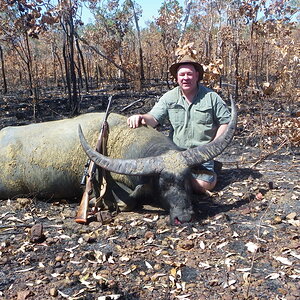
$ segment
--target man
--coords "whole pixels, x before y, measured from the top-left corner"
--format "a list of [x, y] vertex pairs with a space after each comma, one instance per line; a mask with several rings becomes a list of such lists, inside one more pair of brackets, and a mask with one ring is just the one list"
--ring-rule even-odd
[[[226, 129], [230, 120], [230, 112], [225, 103], [217, 93], [199, 83], [203, 78], [204, 71], [202, 66], [191, 57], [186, 55], [177, 63], [171, 65], [170, 70], [171, 75], [177, 79], [178, 86], [164, 94], [154, 106], [149, 113], [134, 115], [128, 118], [127, 123], [131, 128], [135, 128], [141, 125], [149, 125], [154, 127], [168, 118], [172, 127], [171, 138], [176, 145], [183, 149], [187, 149], [208, 143], [222, 134]], [[217, 178], [214, 168], [214, 161], [209, 161], [193, 170], [194, 177], [192, 183], [193, 188], [196, 193], [204, 193], [208, 190], [210, 191], [216, 186]]]

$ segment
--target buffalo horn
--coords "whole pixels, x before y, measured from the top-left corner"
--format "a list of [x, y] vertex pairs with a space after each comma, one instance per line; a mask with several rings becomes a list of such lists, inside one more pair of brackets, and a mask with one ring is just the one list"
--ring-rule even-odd
[[[135, 159], [116, 159], [107, 157], [92, 149], [88, 144], [84, 136], [80, 124], [79, 126], [79, 135], [82, 146], [89, 158], [101, 167], [109, 171], [126, 175], [150, 175], [160, 173], [166, 166], [165, 162], [168, 155]], [[186, 164], [191, 167], [212, 159], [223, 152], [225, 148], [229, 145], [234, 135], [237, 121], [237, 113], [235, 104], [231, 97], [231, 105], [232, 109], [231, 116], [231, 120], [225, 132], [213, 142], [183, 151], [178, 153], [177, 159], [185, 161]]]
[[128, 175], [150, 175], [158, 173], [162, 171], [164, 164], [162, 156], [155, 157], [151, 157], [135, 159], [116, 159], [105, 156], [94, 150], [89, 146], [83, 134], [80, 124], [78, 129], [80, 141], [84, 150], [90, 159], [96, 163], [99, 166], [111, 172]]

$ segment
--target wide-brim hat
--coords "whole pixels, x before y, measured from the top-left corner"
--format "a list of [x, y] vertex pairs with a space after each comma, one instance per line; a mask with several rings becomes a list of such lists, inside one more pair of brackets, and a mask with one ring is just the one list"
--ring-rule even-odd
[[179, 61], [175, 63], [170, 66], [169, 70], [172, 76], [176, 79], [177, 77], [177, 71], [180, 66], [186, 64], [192, 64], [195, 68], [198, 73], [199, 71], [199, 80], [202, 80], [203, 78], [204, 70], [201, 64], [198, 63], [195, 59], [188, 55], [184, 55]]

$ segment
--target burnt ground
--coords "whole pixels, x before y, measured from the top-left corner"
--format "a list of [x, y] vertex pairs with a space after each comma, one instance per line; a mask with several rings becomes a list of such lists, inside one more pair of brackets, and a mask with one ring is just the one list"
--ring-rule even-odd
[[[216, 190], [211, 196], [195, 196], [194, 204], [197, 215], [191, 224], [173, 227], [168, 225], [168, 215], [159, 208], [147, 206], [138, 211], [120, 213], [111, 217], [107, 215], [103, 222], [94, 219], [87, 225], [78, 225], [74, 220], [79, 202], [40, 200], [33, 198], [19, 198], [0, 201], [0, 299], [211, 299], [300, 299], [300, 211], [299, 154], [293, 148], [284, 148], [266, 157], [261, 157], [261, 152], [254, 142], [249, 143], [249, 132], [245, 132], [240, 128], [234, 142], [218, 159], [224, 163]], [[14, 96], [7, 96], [1, 99], [1, 126], [26, 124], [32, 122], [32, 105], [28, 99], [21, 102]], [[119, 112], [135, 100], [143, 99], [123, 112], [128, 114], [148, 110], [160, 93], [151, 92], [143, 94], [119, 95], [113, 106], [114, 111]], [[59, 118], [68, 115], [64, 102], [59, 97], [49, 96], [39, 103], [39, 110], [36, 116], [37, 122]], [[82, 100], [81, 112], [104, 110], [108, 97], [90, 95]]]

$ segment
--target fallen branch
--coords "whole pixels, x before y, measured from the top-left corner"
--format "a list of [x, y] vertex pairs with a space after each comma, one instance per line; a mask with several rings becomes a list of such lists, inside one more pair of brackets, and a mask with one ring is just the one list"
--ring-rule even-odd
[[285, 141], [283, 141], [277, 149], [273, 151], [268, 153], [261, 157], [254, 163], [249, 167], [252, 168], [256, 166], [260, 163], [266, 159], [270, 156], [276, 153], [283, 148], [283, 146], [288, 142], [287, 138]]
[[142, 105], [137, 108], [139, 108], [143, 106], [144, 105], [144, 101], [143, 99], [139, 99], [135, 101], [126, 106], [119, 111], [122, 112], [123, 112], [134, 105], [139, 102], [142, 102]]

